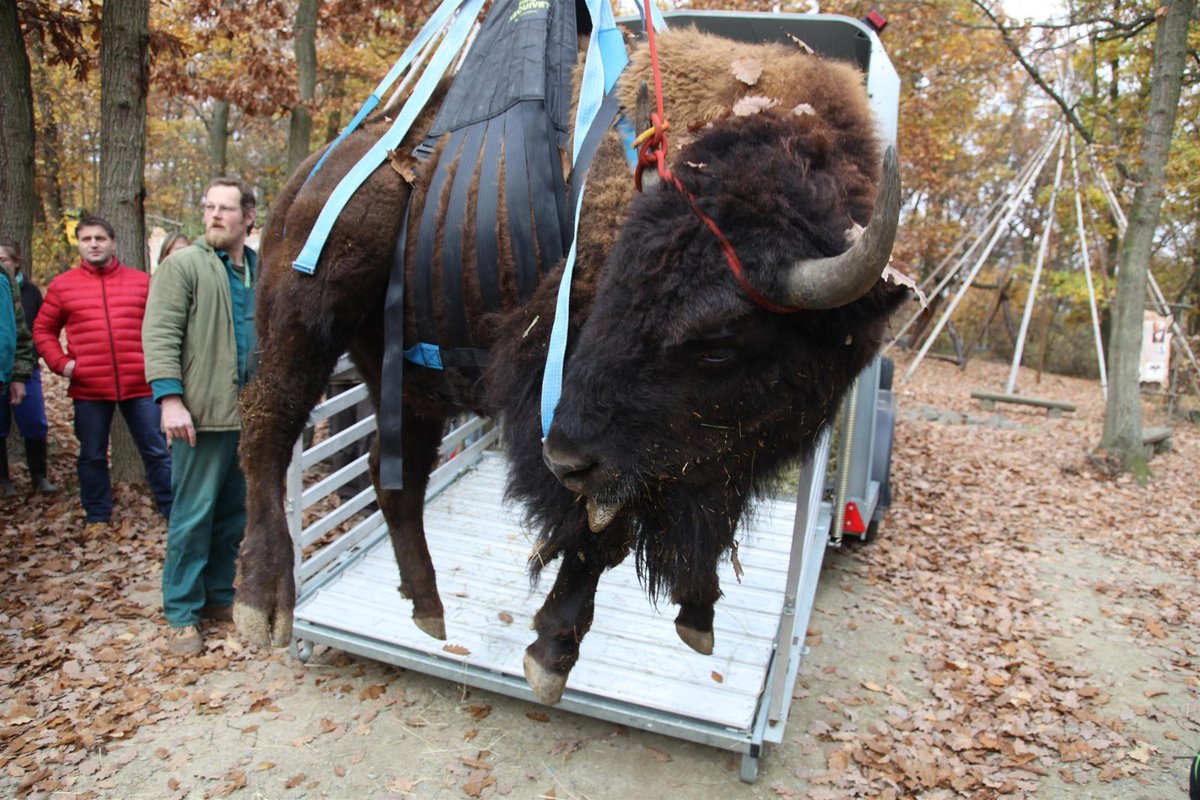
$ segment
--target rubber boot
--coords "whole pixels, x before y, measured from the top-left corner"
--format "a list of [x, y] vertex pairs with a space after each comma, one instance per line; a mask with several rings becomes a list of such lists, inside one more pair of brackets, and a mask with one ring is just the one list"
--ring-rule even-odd
[[47, 439], [36, 440], [26, 439], [25, 444], [26, 456], [30, 472], [32, 486], [35, 492], [46, 494], [54, 494], [58, 492], [58, 488], [47, 480]]
[[15, 497], [17, 493], [10, 479], [9, 474], [7, 447], [7, 438], [0, 439], [0, 497], [8, 498]]

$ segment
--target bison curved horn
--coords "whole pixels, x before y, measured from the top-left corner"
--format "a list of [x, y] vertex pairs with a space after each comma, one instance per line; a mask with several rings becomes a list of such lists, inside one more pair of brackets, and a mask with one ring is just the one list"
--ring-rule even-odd
[[804, 309], [832, 309], [852, 302], [867, 292], [879, 278], [890, 258], [899, 218], [900, 190], [898, 159], [894, 147], [888, 147], [883, 159], [882, 173], [875, 204], [868, 226], [848, 250], [836, 256], [797, 261], [786, 278], [784, 303]]

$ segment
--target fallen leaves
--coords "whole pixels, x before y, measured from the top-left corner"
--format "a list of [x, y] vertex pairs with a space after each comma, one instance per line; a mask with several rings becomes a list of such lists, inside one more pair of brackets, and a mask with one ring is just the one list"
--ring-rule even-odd
[[[805, 734], [820, 744], [825, 770], [810, 774], [808, 797], [862, 797], [959, 796], [1034, 798], [1041, 781], [1051, 774], [1070, 784], [1130, 782], [1159, 763], [1158, 753], [1176, 742], [1166, 724], [1191, 724], [1179, 710], [1185, 688], [1200, 685], [1200, 661], [1196, 657], [1200, 614], [1186, 602], [1200, 550], [1196, 536], [1163, 534], [1165, 519], [1181, 530], [1200, 530], [1200, 511], [1177, 476], [1200, 473], [1200, 439], [1193, 434], [1191, 449], [1156, 458], [1156, 473], [1165, 476], [1148, 489], [1089, 469], [1085, 449], [1098, 441], [1103, 410], [1096, 384], [1050, 376], [1041, 392], [1079, 400], [1079, 418], [1055, 427], [1015, 412], [1020, 424], [991, 424], [972, 407], [962, 374], [955, 365], [933, 364], [898, 393], [901, 414], [893, 456], [893, 502], [881, 540], [871, 546], [837, 553], [833, 564], [858, 578], [853, 586], [840, 585], [846, 609], [824, 599], [807, 633], [838, 666], [812, 670]], [[847, 648], [846, 639], [882, 627], [888, 657]], [[971, 386], [1003, 381], [1006, 365], [972, 363]], [[907, 665], [882, 679], [872, 672], [888, 665]], [[1114, 796], [1137, 796], [1137, 786], [1107, 790]], [[934, 403], [939, 413], [913, 413]], [[852, 689], [843, 674], [855, 670]], [[1137, 704], [1170, 699], [1153, 707]]]
[[761, 96], [751, 95], [743, 97], [736, 101], [732, 109], [735, 116], [751, 116], [773, 107], [778, 104], [777, 100]]
[[732, 62], [731, 69], [732, 73], [736, 79], [747, 85], [752, 86], [756, 84], [763, 71], [763, 66], [761, 62], [758, 58], [751, 56], [744, 56], [736, 59]]

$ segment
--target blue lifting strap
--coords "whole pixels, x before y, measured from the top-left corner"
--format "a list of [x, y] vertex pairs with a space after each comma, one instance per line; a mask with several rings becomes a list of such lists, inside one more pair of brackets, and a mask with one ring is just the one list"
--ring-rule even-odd
[[326, 202], [298, 257], [293, 264], [293, 268], [307, 274], [313, 274], [325, 243], [336, 221], [355, 192], [387, 157], [388, 151], [395, 149], [407, 133], [456, 55], [462, 47], [483, 3], [483, 0], [466, 0], [463, 6], [391, 127], [368, 151], [342, 179]]
[[357, 114], [326, 150], [306, 178], [306, 183], [320, 169], [330, 155], [366, 118], [382, 101], [382, 97], [396, 80], [411, 64], [416, 56], [445, 25], [455, 10], [462, 4], [463, 0], [444, 0], [390, 70], [373, 91]]
[[[608, 0], [587, 0], [587, 7], [593, 23], [593, 35], [589, 43], [575, 121], [572, 160], [573, 167], [577, 164], [583, 143], [592, 124], [597, 123], [597, 113], [607, 94], [612, 91], [618, 77], [629, 61]], [[576, 200], [572, 241], [558, 291], [542, 386], [541, 409], [542, 435], [547, 436], [561, 395], [567, 338], [571, 279], [576, 258], [579, 221], [584, 193], [581, 189]], [[651, 3], [653, 20], [656, 30], [666, 25]], [[608, 124], [610, 120], [603, 120], [601, 124]]]

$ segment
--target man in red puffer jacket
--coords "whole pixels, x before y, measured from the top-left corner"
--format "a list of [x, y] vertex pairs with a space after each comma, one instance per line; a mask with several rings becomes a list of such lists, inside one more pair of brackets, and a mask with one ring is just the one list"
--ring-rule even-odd
[[[109, 433], [114, 410], [119, 407], [141, 456], [154, 499], [163, 517], [169, 517], [172, 504], [170, 459], [160, 424], [159, 410], [145, 377], [141, 330], [151, 276], [121, 264], [116, 258], [115, 229], [104, 218], [88, 215], [81, 217], [76, 230], [81, 263], [52, 280], [33, 326], [33, 339], [48, 368], [70, 380], [68, 395], [74, 400], [75, 433], [80, 445], [77, 463], [81, 499], [87, 524], [110, 522], [112, 510], [112, 493], [108, 462]], [[68, 343], [65, 351], [58, 337], [65, 326]]]

